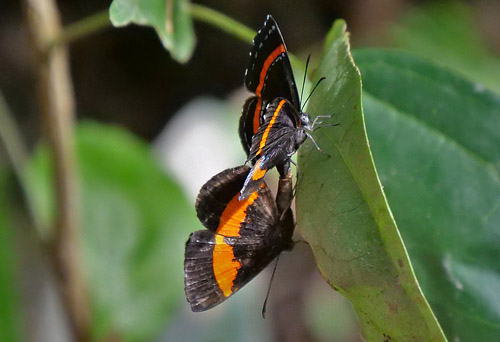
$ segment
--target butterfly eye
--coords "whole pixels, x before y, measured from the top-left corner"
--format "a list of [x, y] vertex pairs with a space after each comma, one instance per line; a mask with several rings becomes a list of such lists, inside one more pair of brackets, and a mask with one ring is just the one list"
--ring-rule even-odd
[[310, 121], [310, 117], [309, 114], [305, 113], [301, 113], [300, 118], [302, 125], [306, 127], [309, 126]]

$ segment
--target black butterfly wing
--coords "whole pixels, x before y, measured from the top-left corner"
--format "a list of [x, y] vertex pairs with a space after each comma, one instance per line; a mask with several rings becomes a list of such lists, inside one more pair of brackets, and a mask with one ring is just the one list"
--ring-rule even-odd
[[293, 131], [283, 136], [272, 144], [272, 146], [268, 146], [269, 151], [259, 158], [252, 167], [246, 179], [240, 192], [239, 199], [242, 200], [247, 198], [260, 187], [266, 173], [275, 166], [277, 167], [281, 178], [285, 175], [289, 168], [290, 155], [292, 154], [295, 139]]
[[239, 191], [250, 169], [248, 166], [240, 166], [225, 170], [214, 176], [201, 187], [195, 205], [198, 218], [203, 225], [211, 231], [215, 232], [219, 226], [221, 217], [228, 204]]
[[248, 237], [224, 237], [206, 230], [202, 230], [192, 233], [186, 245], [184, 271], [186, 297], [193, 311], [204, 311], [221, 303], [231, 296], [251, 280], [267, 266], [283, 250], [282, 243], [273, 244], [273, 240], [265, 240]]
[[[243, 112], [241, 118], [240, 117], [239, 130], [240, 139], [247, 156], [249, 162], [250, 160], [253, 166], [258, 156], [254, 152], [251, 156], [250, 152], [252, 144], [252, 140], [255, 135], [257, 135], [264, 119], [265, 114], [261, 116], [252, 114], [258, 101], [258, 97], [251, 97], [246, 100], [243, 108]], [[289, 162], [287, 161], [282, 164], [278, 164], [277, 167], [281, 177], [283, 177], [289, 172]], [[288, 123], [284, 130], [279, 130], [284, 125], [280, 122], [278, 122], [273, 129], [271, 133], [272, 136], [276, 136], [275, 132], [278, 133], [287, 133]], [[292, 123], [298, 120], [293, 118]], [[268, 144], [269, 146], [273, 144]], [[261, 134], [263, 134], [262, 130]]]
[[287, 246], [280, 234], [278, 214], [275, 201], [265, 183], [245, 200], [239, 201], [238, 196], [249, 169], [246, 165], [226, 170], [215, 176], [202, 187], [196, 203], [196, 208], [199, 219], [210, 230], [202, 230], [194, 232], [186, 243], [184, 273], [186, 295], [193, 311], [204, 311], [222, 302], [251, 280]]
[[245, 101], [240, 119], [239, 126], [239, 134], [241, 142], [247, 156], [249, 155], [250, 150], [252, 142], [252, 137], [257, 133], [261, 123], [261, 111], [259, 108], [257, 111], [257, 105], [262, 101], [256, 96], [252, 96]]
[[213, 252], [215, 248], [215, 237], [214, 233], [207, 230], [199, 230], [190, 235], [185, 248], [184, 275], [186, 297], [193, 311], [203, 311], [212, 307], [225, 300], [225, 296], [218, 283], [213, 270]]
[[290, 102], [283, 98], [275, 98], [267, 107], [264, 116], [264, 121], [257, 132], [253, 137], [248, 160], [255, 160], [264, 154], [272, 148], [277, 146], [281, 140], [286, 139], [291, 135], [295, 133], [299, 124], [299, 115]]
[[300, 106], [298, 94], [290, 62], [287, 54], [287, 50], [282, 36], [278, 26], [274, 19], [269, 14], [263, 26], [258, 32], [254, 39], [249, 64], [245, 72], [245, 84], [248, 90], [254, 93], [256, 96], [249, 98], [245, 103], [240, 121], [239, 131], [240, 139], [245, 150], [248, 156], [252, 140], [252, 136], [256, 134], [260, 125], [263, 123], [262, 117], [265, 112], [267, 104], [279, 96], [288, 99], [297, 109]]
[[263, 26], [258, 32], [253, 41], [253, 46], [251, 51], [249, 64], [245, 72], [245, 84], [247, 89], [263, 99], [263, 105], [261, 109], [265, 108], [265, 104], [269, 103], [277, 97], [282, 97], [287, 99], [297, 108], [299, 108], [299, 98], [290, 62], [287, 54], [287, 50], [281, 33], [277, 24], [273, 17], [268, 15]]
[[290, 156], [296, 151], [297, 125], [299, 124], [297, 112], [290, 102], [283, 98], [277, 98], [270, 103], [267, 108], [264, 117], [265, 121], [259, 128], [257, 133], [253, 137], [248, 160], [253, 162], [254, 164], [244, 183], [243, 187], [241, 190], [240, 200], [246, 198], [259, 187], [267, 171], [277, 165], [281, 178], [288, 172]]

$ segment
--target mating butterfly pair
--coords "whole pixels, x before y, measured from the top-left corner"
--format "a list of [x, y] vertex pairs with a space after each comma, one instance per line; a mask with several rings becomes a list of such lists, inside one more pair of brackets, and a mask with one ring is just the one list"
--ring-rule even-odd
[[[293, 195], [290, 167], [291, 157], [310, 134], [314, 125], [310, 123], [309, 115], [301, 111], [300, 101], [285, 44], [277, 24], [269, 14], [264, 24], [254, 39], [248, 67], [245, 72], [245, 86], [255, 95], [246, 100], [240, 121], [239, 133], [242, 144], [247, 154], [247, 162], [253, 163], [251, 168], [245, 165], [223, 171], [208, 181], [201, 189], [195, 204], [199, 219], [208, 230], [200, 230], [191, 234], [186, 244], [184, 274], [186, 295], [193, 311], [204, 311], [220, 303], [233, 294], [253, 278], [284, 250], [291, 249], [294, 220], [290, 205]], [[276, 166], [280, 174], [280, 180], [276, 201], [263, 179], [267, 171]]]

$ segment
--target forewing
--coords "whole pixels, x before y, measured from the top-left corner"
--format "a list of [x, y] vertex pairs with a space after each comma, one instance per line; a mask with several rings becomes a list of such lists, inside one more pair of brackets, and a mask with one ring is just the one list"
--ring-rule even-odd
[[250, 52], [249, 64], [245, 72], [245, 84], [248, 90], [249, 90], [257, 95], [248, 99], [244, 105], [239, 127], [240, 140], [247, 155], [248, 156], [252, 142], [252, 137], [257, 133], [260, 126], [263, 122], [263, 117], [266, 110], [266, 106], [276, 98], [280, 97], [286, 98], [297, 110], [300, 106], [298, 94], [292, 70], [284, 41], [278, 26], [274, 19], [269, 14], [263, 26], [258, 32], [254, 39], [252, 49]]
[[272, 16], [268, 15], [263, 26], [258, 32], [253, 41], [253, 46], [251, 51], [249, 64], [245, 72], [245, 84], [247, 89], [263, 99], [262, 108], [276, 97], [283, 97], [287, 99], [297, 108], [299, 108], [299, 98], [290, 62], [287, 54], [287, 50], [279, 28], [276, 22]]

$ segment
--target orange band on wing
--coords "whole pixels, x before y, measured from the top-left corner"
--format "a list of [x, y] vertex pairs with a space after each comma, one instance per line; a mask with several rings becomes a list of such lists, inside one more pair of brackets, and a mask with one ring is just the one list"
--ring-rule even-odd
[[256, 105], [254, 114], [253, 119], [253, 134], [255, 135], [257, 132], [260, 126], [260, 114], [262, 103], [262, 98], [260, 97], [258, 97], [257, 103]]
[[235, 195], [227, 205], [221, 215], [220, 222], [215, 234], [215, 245], [213, 253], [213, 269], [216, 280], [225, 297], [227, 297], [232, 294], [232, 289], [238, 270], [241, 266], [240, 262], [235, 259], [233, 247], [224, 242], [224, 237], [236, 237], [240, 236], [240, 229], [241, 223], [246, 219], [246, 210], [255, 200], [259, 196], [257, 191], [249, 196], [246, 200], [238, 201], [239, 193]]
[[213, 254], [213, 267], [214, 275], [219, 287], [226, 298], [231, 295], [233, 291], [232, 290], [237, 274], [238, 270], [241, 266], [240, 262], [235, 259], [233, 247], [224, 242], [224, 237], [215, 233], [215, 243]]
[[265, 60], [259, 76], [259, 83], [256, 89], [255, 93], [258, 97], [258, 100], [254, 114], [253, 121], [253, 133], [256, 134], [260, 125], [260, 114], [262, 106], [262, 99], [261, 94], [264, 84], [267, 73], [269, 68], [276, 58], [281, 54], [286, 52], [284, 45], [280, 44]]
[[266, 174], [267, 170], [261, 168], [260, 166], [262, 162], [262, 157], [255, 166], [253, 172], [252, 176], [252, 180], [257, 180], [262, 178]]
[[277, 108], [273, 114], [273, 116], [269, 124], [266, 128], [263, 134], [260, 144], [259, 149], [255, 155], [259, 155], [262, 151], [265, 145], [271, 128], [276, 120], [277, 117], [281, 109], [285, 102], [285, 100], [281, 100]]
[[251, 205], [258, 196], [258, 192], [254, 192], [246, 199], [242, 201], [238, 201], [239, 193], [234, 196], [228, 204], [222, 213], [221, 216], [218, 228], [217, 227], [216, 234], [231, 237], [235, 237], [239, 236], [240, 228], [241, 223], [245, 220], [247, 207]]
[[260, 97], [261, 96], [261, 92], [263, 88], [267, 72], [269, 68], [276, 58], [281, 54], [286, 52], [285, 48], [283, 44], [280, 44], [266, 59], [263, 65], [261, 72], [260, 71], [259, 83], [255, 92], [256, 95]]

